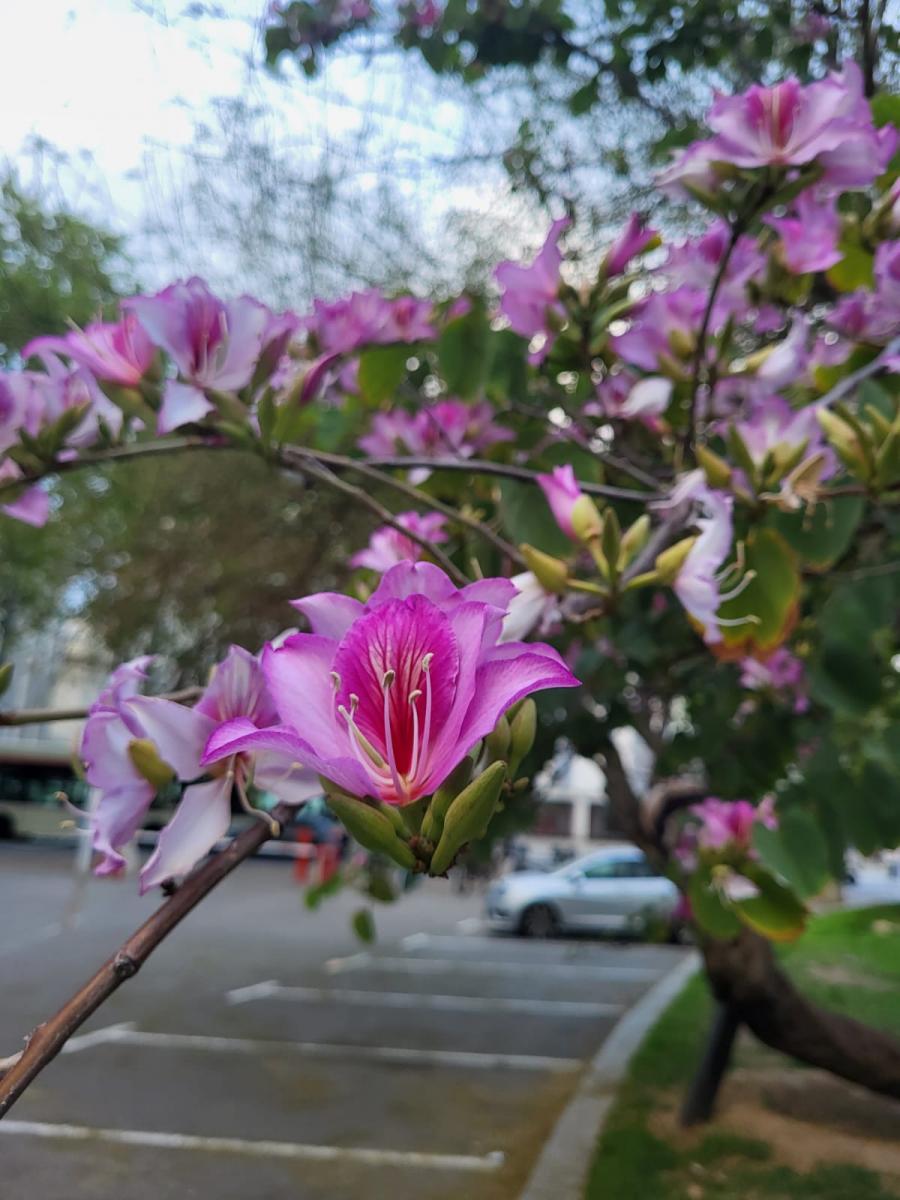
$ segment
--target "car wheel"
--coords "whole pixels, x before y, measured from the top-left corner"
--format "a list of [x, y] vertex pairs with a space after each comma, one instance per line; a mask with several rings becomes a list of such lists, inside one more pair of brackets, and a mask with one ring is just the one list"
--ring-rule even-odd
[[519, 931], [525, 936], [535, 938], [548, 938], [553, 936], [557, 933], [559, 926], [558, 918], [555, 912], [548, 904], [534, 904], [525, 909], [521, 917]]

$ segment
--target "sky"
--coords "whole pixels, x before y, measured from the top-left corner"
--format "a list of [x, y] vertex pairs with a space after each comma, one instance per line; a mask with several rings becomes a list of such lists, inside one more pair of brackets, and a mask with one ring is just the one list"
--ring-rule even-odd
[[[170, 185], [178, 183], [197, 123], [209, 120], [215, 97], [241, 96], [264, 104], [274, 115], [277, 133], [289, 147], [325, 146], [366, 122], [391, 152], [392, 160], [414, 164], [427, 151], [452, 156], [465, 133], [459, 105], [441, 97], [423, 73], [410, 79], [409, 62], [367, 71], [348, 61], [331, 63], [318, 81], [308, 83], [289, 63], [280, 80], [263, 69], [257, 22], [265, 0], [227, 0], [228, 19], [185, 16], [190, 0], [41, 0], [41, 4], [11, 3], [0, 5], [0, 155], [18, 165], [23, 180], [59, 188], [67, 201], [86, 214], [136, 238], [150, 208], [167, 205]], [[423, 207], [439, 214], [455, 206], [479, 207], [484, 191], [467, 183], [429, 190], [414, 168], [408, 178], [395, 181]], [[35, 142], [59, 148], [67, 157], [62, 167], [51, 152], [35, 152]], [[358, 186], [368, 186], [364, 175], [357, 171]]]

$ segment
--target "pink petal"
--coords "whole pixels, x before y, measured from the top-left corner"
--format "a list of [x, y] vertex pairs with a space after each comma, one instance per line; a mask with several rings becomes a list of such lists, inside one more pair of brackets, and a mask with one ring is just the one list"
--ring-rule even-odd
[[231, 780], [226, 776], [208, 782], [193, 785], [186, 789], [173, 817], [159, 835], [156, 848], [140, 873], [140, 890], [143, 895], [151, 888], [169, 879], [186, 874], [211, 850], [217, 841], [226, 835], [231, 821]]
[[309, 621], [314, 634], [338, 640], [342, 638], [354, 621], [363, 615], [365, 608], [361, 602], [351, 597], [337, 593], [328, 592], [311, 595], [291, 602], [292, 606], [303, 614]]
[[176, 381], [169, 381], [165, 388], [162, 405], [158, 414], [157, 429], [158, 434], [166, 434], [181, 426], [202, 420], [206, 415], [214, 410], [214, 406], [206, 397], [200, 388]]
[[162, 760], [168, 764], [182, 781], [189, 781], [201, 773], [201, 759], [205, 745], [216, 725], [212, 718], [196, 710], [163, 698], [138, 696], [124, 702], [122, 708], [136, 718], [146, 738], [153, 742]]

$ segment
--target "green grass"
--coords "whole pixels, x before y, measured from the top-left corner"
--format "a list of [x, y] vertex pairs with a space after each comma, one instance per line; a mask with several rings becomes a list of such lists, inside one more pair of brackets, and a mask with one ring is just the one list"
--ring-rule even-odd
[[[662, 1093], [682, 1093], [696, 1066], [709, 1024], [711, 1001], [702, 975], [691, 980], [646, 1038], [634, 1059], [600, 1139], [588, 1182], [585, 1200], [692, 1200], [701, 1194], [704, 1200], [896, 1200], [897, 1191], [887, 1191], [876, 1174], [849, 1164], [824, 1165], [804, 1175], [773, 1162], [768, 1144], [712, 1128], [687, 1150], [654, 1133], [652, 1119]], [[900, 977], [900, 905], [832, 913], [815, 919], [799, 942], [782, 950], [785, 967], [807, 995], [828, 1006], [900, 1034], [900, 1005], [896, 1004]]]

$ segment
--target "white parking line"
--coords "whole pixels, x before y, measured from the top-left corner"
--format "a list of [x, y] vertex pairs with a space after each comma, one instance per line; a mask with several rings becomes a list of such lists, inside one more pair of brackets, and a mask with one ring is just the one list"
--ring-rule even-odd
[[312, 1058], [409, 1064], [421, 1066], [431, 1065], [494, 1070], [500, 1069], [543, 1070], [565, 1072], [577, 1070], [584, 1064], [579, 1059], [549, 1056], [441, 1050], [423, 1050], [407, 1047], [392, 1047], [306, 1042], [296, 1042], [204, 1035], [183, 1034], [136, 1030], [134, 1023], [127, 1022], [109, 1026], [70, 1040], [63, 1049], [70, 1052], [106, 1044], [143, 1046], [149, 1048], [261, 1055], [293, 1053]]
[[660, 971], [652, 968], [609, 966], [584, 966], [576, 964], [536, 962], [486, 961], [450, 958], [394, 957], [363, 952], [346, 957], [327, 960], [324, 965], [325, 971], [332, 975], [367, 969], [389, 971], [393, 974], [416, 975], [430, 975], [461, 972], [482, 975], [503, 975], [533, 979], [536, 975], [609, 982], [649, 982], [659, 977]]
[[597, 1002], [542, 1000], [390, 992], [336, 988], [320, 988], [282, 985], [274, 981], [265, 982], [225, 993], [227, 1004], [239, 1004], [258, 999], [274, 998], [302, 1003], [311, 1003], [455, 1012], [511, 1012], [530, 1015], [574, 1017], [592, 1017], [616, 1015], [622, 1011], [623, 1005]]
[[0, 1134], [47, 1139], [166, 1149], [201, 1151], [218, 1154], [228, 1152], [256, 1157], [311, 1161], [356, 1163], [373, 1166], [417, 1167], [450, 1171], [493, 1172], [503, 1167], [505, 1156], [498, 1150], [482, 1156], [442, 1154], [295, 1143], [190, 1135], [167, 1132], [97, 1128], [73, 1125], [7, 1119], [0, 1123]]

